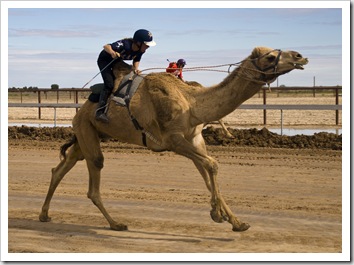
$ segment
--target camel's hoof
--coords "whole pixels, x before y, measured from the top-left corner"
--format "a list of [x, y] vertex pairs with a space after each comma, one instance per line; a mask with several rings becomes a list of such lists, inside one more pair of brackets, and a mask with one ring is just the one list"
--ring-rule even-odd
[[119, 231], [123, 231], [128, 230], [128, 227], [126, 225], [122, 224], [114, 224], [110, 226], [112, 230]]
[[248, 223], [242, 223], [237, 227], [235, 226], [234, 225], [232, 230], [236, 232], [240, 232], [248, 230], [250, 226]]
[[210, 215], [213, 221], [217, 223], [221, 223], [225, 221], [225, 217], [217, 211], [215, 210], [211, 210], [210, 213]]
[[42, 222], [50, 222], [51, 220], [51, 218], [46, 215], [44, 215], [40, 214], [39, 216], [39, 220]]
[[236, 137], [235, 136], [231, 134], [227, 134], [226, 136], [231, 139], [235, 139]]

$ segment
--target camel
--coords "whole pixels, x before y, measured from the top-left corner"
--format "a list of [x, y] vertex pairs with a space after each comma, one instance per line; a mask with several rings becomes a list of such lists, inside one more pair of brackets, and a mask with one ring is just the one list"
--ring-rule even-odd
[[[95, 112], [97, 103], [86, 101], [77, 113], [73, 119], [73, 125], [74, 137], [61, 147], [62, 158], [58, 165], [52, 169], [52, 176], [48, 191], [39, 216], [40, 221], [47, 222], [51, 220], [48, 214], [51, 200], [54, 193], [61, 180], [75, 165], [80, 160], [86, 160], [89, 173], [89, 184], [87, 196], [97, 206], [108, 222], [111, 229], [120, 231], [128, 229], [127, 225], [115, 221], [109, 214], [103, 204], [100, 193], [100, 184], [101, 170], [104, 165], [104, 157], [100, 147], [100, 135], [104, 135], [121, 141], [146, 147], [154, 152], [171, 151], [190, 159], [199, 171], [211, 195], [210, 203], [211, 207], [210, 213], [212, 220], [218, 223], [226, 221], [230, 223], [233, 231], [246, 231], [251, 225], [239, 220], [227, 204], [219, 190], [217, 179], [218, 171], [218, 164], [216, 160], [208, 155], [205, 142], [202, 136], [202, 131], [204, 124], [214, 121], [219, 120], [233, 111], [245, 101], [257, 93], [264, 85], [275, 81], [277, 77], [296, 69], [302, 70], [309, 60], [296, 51], [283, 51], [266, 47], [255, 47], [247, 58], [240, 62], [236, 68], [220, 83], [211, 87], [203, 88], [188, 85], [167, 73], [150, 73], [144, 77], [130, 103], [130, 111], [125, 107], [110, 103], [106, 111], [111, 123], [106, 124], [95, 120]], [[141, 126], [138, 130], [132, 122], [131, 114]], [[147, 136], [145, 144], [142, 136], [145, 132]]]

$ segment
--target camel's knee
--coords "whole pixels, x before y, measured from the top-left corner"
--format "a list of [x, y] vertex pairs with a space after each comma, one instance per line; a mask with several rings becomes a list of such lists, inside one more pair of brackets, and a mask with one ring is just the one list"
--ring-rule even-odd
[[93, 163], [96, 168], [98, 169], [102, 169], [104, 165], [104, 159], [103, 155], [100, 155], [98, 156], [93, 159]]
[[209, 173], [210, 174], [216, 176], [218, 172], [218, 164], [216, 160], [210, 157], [208, 157], [208, 158], [204, 165], [207, 170]]

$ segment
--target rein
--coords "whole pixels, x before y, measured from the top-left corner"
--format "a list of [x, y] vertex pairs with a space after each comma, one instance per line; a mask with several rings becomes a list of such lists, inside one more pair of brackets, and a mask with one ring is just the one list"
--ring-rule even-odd
[[[277, 68], [282, 51], [279, 49], [275, 49], [257, 58], [253, 59], [245, 59], [236, 63], [216, 65], [212, 66], [185, 67], [183, 70], [184, 72], [201, 71], [208, 71], [221, 72], [230, 74], [231, 72], [230, 70], [233, 66], [241, 68], [248, 70], [252, 72], [260, 73], [263, 78], [261, 79], [266, 79], [266, 76], [269, 75], [280, 74], [280, 72], [277, 72]], [[262, 69], [256, 63], [259, 59], [264, 57], [265, 56], [274, 51], [278, 51], [278, 54], [274, 62], [274, 64]], [[262, 80], [258, 80], [251, 76], [242, 75], [242, 77], [250, 81], [257, 82], [265, 84], [270, 85], [268, 82]], [[241, 66], [241, 64], [246, 61], [251, 61], [254, 66], [257, 69]], [[159, 70], [164, 70], [167, 68], [148, 68], [140, 71], [141, 73], [146, 71]], [[215, 68], [220, 68], [223, 67], [228, 67], [228, 70], [224, 70], [214, 69]], [[269, 70], [270, 70], [273, 69], [273, 72], [265, 72]]]

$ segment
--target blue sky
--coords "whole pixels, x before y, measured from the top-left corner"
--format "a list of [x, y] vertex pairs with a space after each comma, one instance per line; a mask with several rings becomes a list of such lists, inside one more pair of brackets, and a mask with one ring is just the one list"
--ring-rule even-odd
[[[168, 6], [162, 2], [151, 2], [147, 1], [135, 2], [72, 2], [68, 1], [53, 5], [49, 8], [41, 8], [45, 2], [35, 2], [16, 5], [16, 9], [10, 1], [7, 6], [8, 26], [2, 29], [2, 33], [8, 29], [8, 87], [36, 86], [40, 88], [46, 88], [53, 84], [58, 84], [62, 88], [81, 87], [99, 72], [96, 61], [103, 45], [127, 37], [131, 37], [136, 29], [145, 28], [152, 32], [157, 45], [149, 49], [143, 57], [140, 66], [140, 70], [151, 68], [163, 68], [167, 66], [167, 59], [172, 60], [183, 58], [188, 62], [186, 67], [209, 66], [239, 62], [250, 54], [255, 46], [265, 46], [287, 50], [295, 50], [311, 60], [304, 71], [294, 71], [279, 78], [278, 84], [289, 86], [312, 86], [314, 77], [318, 86], [342, 85], [342, 58], [343, 34], [349, 38], [349, 30], [343, 28], [342, 8], [345, 2], [349, 6], [350, 1], [322, 2], [290, 2], [282, 1], [275, 5], [266, 1], [245, 3], [236, 1], [204, 2], [172, 2]], [[221, 82], [227, 73], [201, 71], [184, 73], [184, 79], [197, 81], [207, 86]], [[101, 76], [97, 76], [88, 86], [102, 82]], [[181, 8], [166, 8], [172, 6]]]

